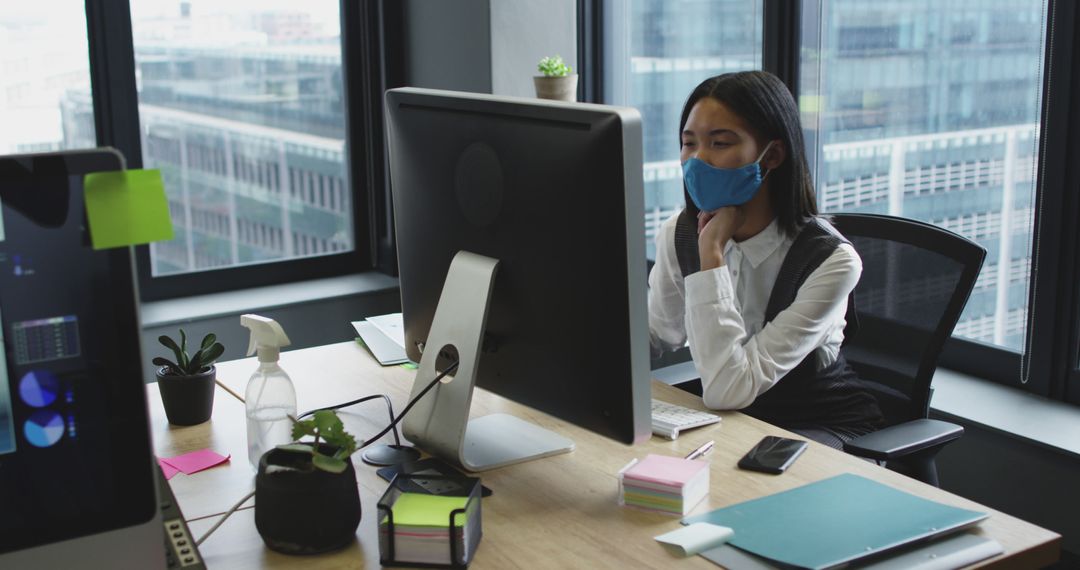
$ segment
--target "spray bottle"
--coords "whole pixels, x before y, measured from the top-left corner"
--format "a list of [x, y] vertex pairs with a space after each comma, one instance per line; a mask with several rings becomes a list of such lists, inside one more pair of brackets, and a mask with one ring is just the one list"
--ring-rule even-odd
[[257, 471], [261, 455], [278, 445], [291, 442], [292, 417], [296, 418], [297, 410], [295, 389], [290, 378], [278, 364], [280, 347], [289, 345], [290, 341], [280, 325], [272, 319], [252, 314], [241, 315], [241, 324], [251, 330], [251, 336], [247, 355], [257, 353], [259, 366], [248, 382], [245, 393], [249, 461]]

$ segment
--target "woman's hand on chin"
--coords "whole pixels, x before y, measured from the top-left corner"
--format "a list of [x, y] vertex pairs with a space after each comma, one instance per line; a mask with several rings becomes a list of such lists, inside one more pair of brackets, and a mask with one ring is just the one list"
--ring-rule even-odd
[[698, 216], [698, 233], [701, 270], [709, 270], [724, 265], [723, 252], [728, 242], [739, 228], [745, 223], [746, 217], [744, 210], [736, 206], [728, 206], [709, 212], [700, 212]]

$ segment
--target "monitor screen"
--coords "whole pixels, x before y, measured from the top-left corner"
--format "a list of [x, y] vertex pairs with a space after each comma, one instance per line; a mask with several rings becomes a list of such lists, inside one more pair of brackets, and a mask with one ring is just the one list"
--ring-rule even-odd
[[650, 376], [647, 319], [640, 116], [634, 109], [407, 88], [388, 91], [386, 98], [393, 202], [406, 346], [410, 358], [419, 362], [451, 260], [462, 250], [498, 260], [476, 380], [478, 386], [627, 444], [649, 437]]
[[0, 417], [0, 554], [120, 528], [150, 520], [157, 511], [146, 401], [140, 362], [139, 327], [130, 248], [95, 251], [89, 245], [83, 198], [83, 173], [123, 169], [122, 159], [116, 152], [100, 151], [0, 158]]

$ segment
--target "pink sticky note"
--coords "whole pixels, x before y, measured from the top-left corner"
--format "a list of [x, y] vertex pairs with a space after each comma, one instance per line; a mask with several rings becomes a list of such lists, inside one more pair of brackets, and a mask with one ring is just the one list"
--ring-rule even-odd
[[163, 460], [159, 458], [158, 462], [162, 470], [164, 475], [167, 480], [171, 479], [179, 470]]
[[214, 466], [229, 460], [231, 456], [223, 456], [207, 449], [203, 449], [174, 457], [161, 459], [175, 468], [189, 475]]
[[709, 463], [698, 460], [689, 460], [681, 458], [654, 454], [650, 454], [644, 459], [625, 472], [624, 477], [628, 479], [636, 479], [676, 487], [682, 487], [688, 483], [702, 470], [708, 469]]

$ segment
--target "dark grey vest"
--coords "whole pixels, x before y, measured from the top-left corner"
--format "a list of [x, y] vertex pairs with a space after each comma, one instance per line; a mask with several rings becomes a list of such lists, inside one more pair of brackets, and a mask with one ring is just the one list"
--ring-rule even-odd
[[[868, 433], [881, 423], [881, 413], [875, 399], [864, 387], [846, 361], [841, 350], [836, 362], [818, 371], [817, 358], [813, 352], [771, 388], [756, 399], [752, 405], [742, 411], [760, 419], [787, 429], [824, 427], [849, 433]], [[845, 239], [830, 230], [816, 218], [810, 220], [798, 234], [783, 262], [766, 308], [764, 322], [768, 323], [793, 302], [799, 289], [811, 273], [823, 263]], [[697, 221], [684, 211], [677, 221], [675, 232], [675, 250], [684, 277], [701, 269], [697, 241]], [[853, 335], [857, 328], [853, 294], [849, 298], [845, 338]]]

